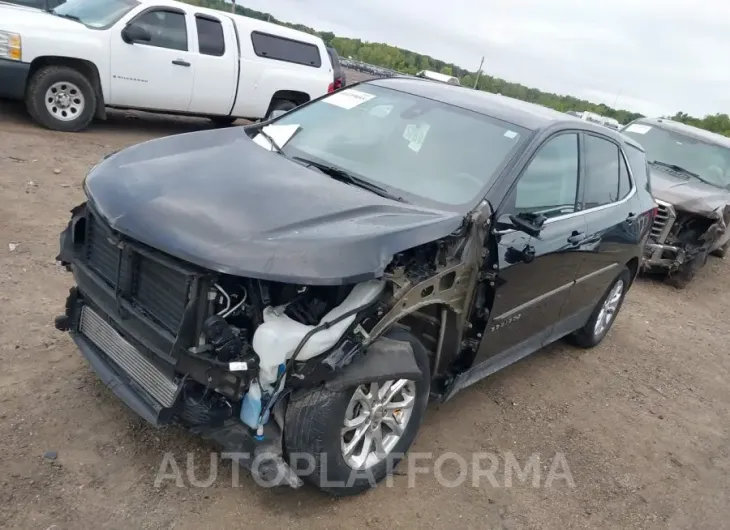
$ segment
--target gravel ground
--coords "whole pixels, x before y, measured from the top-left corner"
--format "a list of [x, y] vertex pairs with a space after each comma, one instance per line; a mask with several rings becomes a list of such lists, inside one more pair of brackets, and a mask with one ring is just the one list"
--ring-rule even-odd
[[[207, 475], [212, 447], [177, 428], [154, 430], [133, 415], [97, 379], [66, 336], [52, 328], [53, 317], [61, 312], [72, 277], [54, 265], [60, 231], [66, 226], [70, 208], [82, 201], [81, 181], [88, 169], [106, 153], [150, 138], [208, 128], [207, 121], [115, 112], [109, 121], [77, 134], [54, 133], [34, 125], [19, 106], [0, 105], [0, 384], [0, 528], [56, 529], [205, 528], [417, 528], [576, 528], [728, 528], [730, 364], [727, 345], [730, 263], [713, 258], [688, 290], [678, 291], [658, 282], [642, 279], [634, 286], [611, 333], [600, 347], [586, 352], [558, 343], [466, 390], [447, 404], [431, 406], [413, 450], [438, 455], [453, 452], [470, 462], [474, 453], [487, 452], [499, 459], [494, 483], [468, 472], [462, 486], [448, 488], [438, 476], [452, 481], [460, 472], [453, 458], [440, 471], [408, 477], [404, 466], [390, 488], [381, 487], [362, 496], [335, 501], [307, 487], [297, 491], [261, 488], [244, 472], [233, 488], [234, 473], [228, 461], [219, 466], [216, 480], [207, 488], [165, 481], [157, 488], [154, 483], [165, 454], [170, 451], [183, 471], [188, 453], [197, 458], [199, 480]], [[540, 480], [509, 480], [504, 465], [512, 456], [523, 467], [535, 453], [541, 455]], [[547, 485], [548, 469], [556, 454], [562, 454], [575, 487], [561, 479]]]

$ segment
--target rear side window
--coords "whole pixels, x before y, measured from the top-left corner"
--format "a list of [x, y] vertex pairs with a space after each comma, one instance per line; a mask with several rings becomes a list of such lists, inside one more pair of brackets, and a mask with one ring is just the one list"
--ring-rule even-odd
[[196, 15], [196, 25], [198, 36], [200, 54], [215, 56], [223, 56], [225, 53], [225, 43], [222, 25], [220, 21], [210, 18]]
[[318, 68], [322, 65], [319, 49], [316, 45], [259, 32], [252, 32], [251, 37], [254, 50], [257, 56], [261, 57], [304, 65]]
[[619, 196], [619, 149], [617, 145], [607, 140], [595, 136], [585, 135], [585, 173], [584, 210], [616, 202]]
[[628, 158], [628, 162], [631, 168], [631, 172], [636, 180], [636, 185], [640, 186], [643, 180], [645, 183], [645, 189], [651, 194], [651, 187], [650, 174], [645, 152], [629, 144], [626, 144], [626, 154]]
[[144, 28], [151, 34], [151, 40], [140, 44], [183, 51], [187, 51], [188, 47], [187, 40], [187, 31], [185, 17], [183, 13], [163, 10], [155, 10], [144, 13], [132, 23]]

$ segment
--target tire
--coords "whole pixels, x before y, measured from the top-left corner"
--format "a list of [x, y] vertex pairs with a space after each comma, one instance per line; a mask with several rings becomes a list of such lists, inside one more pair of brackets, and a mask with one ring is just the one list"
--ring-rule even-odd
[[214, 116], [209, 118], [214, 125], [218, 127], [227, 127], [232, 125], [237, 119], [236, 117], [226, 116]]
[[[75, 132], [85, 129], [90, 123], [95, 115], [97, 104], [97, 95], [90, 81], [80, 72], [72, 68], [64, 66], [45, 66], [36, 71], [29, 83], [26, 94], [26, 106], [29, 113], [34, 120], [45, 127], [54, 130], [68, 132]], [[54, 104], [49, 100], [53, 97], [57, 99]]]
[[[389, 457], [358, 471], [349, 464], [343, 453], [343, 425], [354, 395], [362, 386], [335, 392], [322, 387], [307, 394], [301, 398], [290, 402], [286, 412], [284, 435], [285, 452], [290, 465], [301, 475], [304, 480], [333, 496], [345, 496], [358, 494], [374, 486], [388, 475], [393, 470], [414, 441], [428, 403], [430, 384], [429, 358], [423, 345], [413, 335], [403, 330], [393, 330], [386, 335], [391, 339], [410, 342], [417, 362], [423, 374], [422, 380], [415, 383], [415, 398], [412, 410], [403, 433], [389, 452]], [[309, 464], [304, 471], [301, 464]], [[304, 462], [303, 456], [310, 461]]]
[[727, 254], [728, 250], [729, 248], [730, 250], [730, 241], [728, 241], [721, 247], [715, 250], [711, 253], [711, 255], [719, 258], [724, 259]]
[[273, 118], [275, 113], [282, 113], [287, 112], [297, 107], [297, 106], [294, 102], [287, 100], [275, 100], [272, 104], [263, 121], [267, 121]]
[[684, 289], [693, 281], [696, 276], [698, 271], [703, 268], [707, 261], [708, 257], [708, 253], [706, 250], [698, 253], [688, 262], [683, 264], [678, 270], [671, 272], [666, 276], [665, 281], [668, 284], [679, 289]]
[[[608, 287], [596, 306], [588, 321], [584, 326], [567, 337], [568, 341], [579, 347], [587, 349], [597, 346], [605, 337], [612, 326], [623, 304], [627, 292], [631, 284], [631, 277], [629, 269], [623, 266], [623, 269], [615, 279]], [[618, 300], [615, 305], [609, 321], [599, 329], [597, 325], [598, 320], [604, 315], [605, 319], [604, 304], [611, 295], [619, 282], [622, 282], [623, 286]]]

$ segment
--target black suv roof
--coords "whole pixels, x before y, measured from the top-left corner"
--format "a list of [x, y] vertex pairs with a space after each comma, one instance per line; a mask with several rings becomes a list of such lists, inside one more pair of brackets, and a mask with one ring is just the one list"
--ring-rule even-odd
[[644, 149], [634, 140], [616, 131], [540, 105], [519, 100], [502, 95], [444, 83], [435, 83], [415, 77], [393, 77], [366, 81], [366, 83], [402, 91], [442, 102], [500, 119], [531, 130], [540, 130], [562, 123], [578, 129], [598, 132], [604, 135], [617, 138], [643, 151]]

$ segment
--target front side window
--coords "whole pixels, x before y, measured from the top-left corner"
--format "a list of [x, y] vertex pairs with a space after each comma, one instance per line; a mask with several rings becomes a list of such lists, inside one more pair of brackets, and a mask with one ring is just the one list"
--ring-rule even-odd
[[52, 13], [58, 16], [71, 19], [81, 23], [93, 29], [102, 29], [110, 26], [119, 20], [140, 3], [136, 0], [69, 0], [52, 9]]
[[575, 212], [577, 207], [578, 172], [579, 168], [578, 134], [571, 133], [561, 135], [551, 139], [541, 147], [520, 177], [514, 190], [515, 198], [514, 206], [517, 213], [540, 213], [548, 217], [553, 217]]
[[699, 180], [721, 188], [730, 189], [730, 148], [720, 145], [700, 140], [692, 136], [652, 124], [636, 122], [627, 126], [622, 132], [638, 142], [645, 150], [647, 159], [651, 165], [661, 170], [669, 171], [681, 178]]
[[498, 119], [419, 96], [366, 83], [355, 88], [342, 90], [301, 108], [289, 111], [270, 126], [300, 126], [283, 148], [286, 155], [315, 161], [339, 168], [386, 189], [405, 200], [456, 209], [480, 198], [499, 170], [514, 154], [530, 131]]
[[183, 51], [187, 51], [188, 47], [187, 40], [187, 30], [186, 26], [185, 15], [179, 12], [162, 10], [153, 10], [145, 13], [135, 20], [132, 24], [142, 27], [148, 31], [151, 37], [150, 41], [141, 43], [140, 44]]
[[585, 189], [583, 201], [585, 209], [592, 208], [616, 202], [619, 196], [619, 149], [617, 145], [607, 140], [591, 135], [585, 135]]

